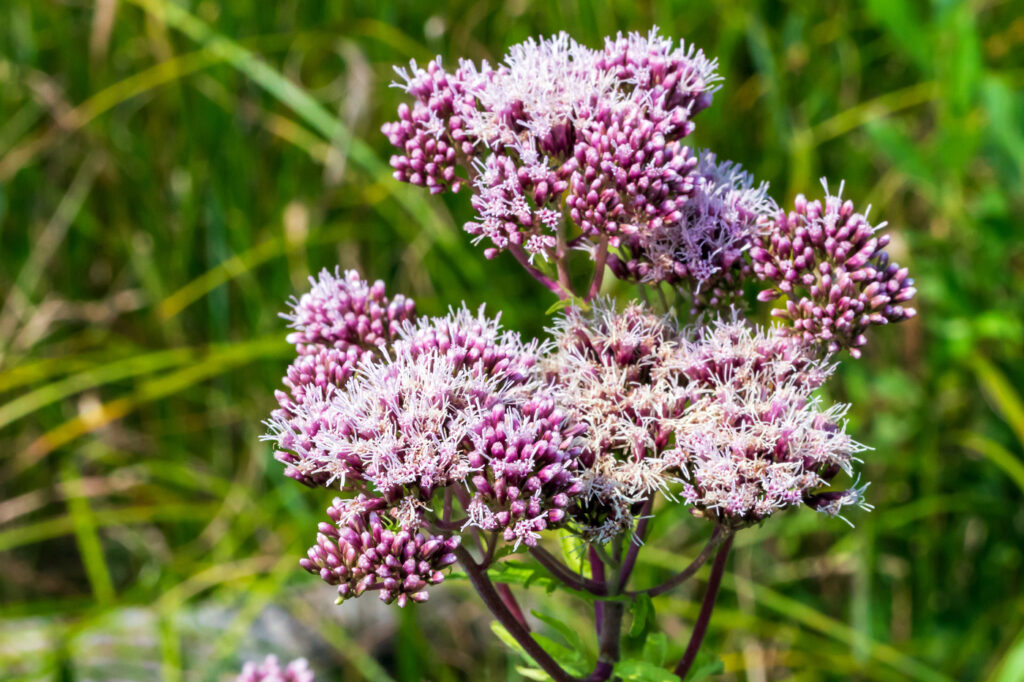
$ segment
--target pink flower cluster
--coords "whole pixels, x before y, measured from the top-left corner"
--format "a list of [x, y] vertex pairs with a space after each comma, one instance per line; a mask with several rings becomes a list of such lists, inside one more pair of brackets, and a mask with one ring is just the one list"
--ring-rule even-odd
[[759, 294], [759, 301], [785, 300], [772, 314], [791, 323], [791, 334], [823, 353], [847, 349], [858, 358], [868, 326], [906, 320], [916, 312], [905, 304], [916, 294], [907, 270], [889, 262], [884, 250], [889, 240], [839, 196], [827, 196], [824, 205], [798, 197], [794, 212], [780, 211], [766, 189], [741, 167], [706, 151], [695, 153], [682, 142], [694, 129], [694, 116], [710, 106], [719, 81], [715, 63], [697, 49], [662, 37], [656, 28], [646, 35], [633, 33], [606, 39], [603, 49], [587, 48], [564, 34], [514, 45], [498, 65], [460, 61], [454, 72], [443, 69], [439, 58], [423, 68], [398, 69], [402, 87], [415, 101], [400, 108], [398, 122], [385, 124], [384, 131], [401, 152], [392, 158], [396, 178], [438, 191], [470, 186], [476, 218], [464, 227], [478, 241], [487, 241], [488, 259], [507, 249], [551, 291], [574, 296], [567, 268], [570, 249], [586, 250], [596, 263], [589, 299], [598, 292], [605, 268], [621, 279], [657, 287], [667, 283], [689, 299], [691, 313], [745, 305], [745, 284], [757, 280], [768, 285]]
[[[602, 543], [632, 531], [641, 508], [656, 494], [683, 501], [732, 529], [760, 521], [780, 509], [805, 503], [830, 515], [861, 501], [863, 488], [822, 492], [840, 471], [850, 474], [860, 446], [844, 433], [842, 405], [822, 410], [814, 393], [834, 369], [811, 347], [779, 329], [759, 330], [735, 315], [686, 328], [636, 302], [622, 309], [602, 297], [585, 311], [573, 306], [558, 315], [550, 343], [526, 342], [483, 313], [460, 308], [442, 317], [408, 318], [372, 312], [365, 319], [388, 320], [372, 332], [377, 340], [344, 378], [295, 393], [271, 416], [269, 433], [296, 478], [319, 486], [337, 486], [356, 497], [335, 500], [302, 566], [338, 588], [342, 600], [376, 589], [387, 603], [426, 600], [426, 587], [441, 581], [462, 533], [480, 530], [518, 546], [535, 546], [544, 531], [565, 525], [588, 542]], [[328, 289], [348, 303], [321, 301], [326, 289], [317, 283], [317, 297], [303, 297], [291, 319], [302, 336], [297, 350], [337, 337], [334, 313], [304, 312], [351, 309], [351, 292], [369, 289], [349, 275], [346, 286]], [[375, 310], [388, 310], [380, 292]], [[344, 343], [359, 344], [357, 335], [348, 334]]]
[[[788, 506], [811, 503], [820, 488], [827, 486], [840, 471], [851, 474], [855, 455], [865, 448], [846, 435], [842, 419], [848, 406], [838, 404], [823, 410], [813, 392], [830, 376], [834, 367], [809, 355], [805, 347], [781, 333], [779, 328], [759, 331], [738, 318], [695, 327], [680, 348], [679, 368], [690, 379], [694, 392], [693, 404], [676, 428], [676, 447], [684, 481], [683, 496], [686, 502], [735, 526], [755, 523]], [[844, 491], [842, 501], [832, 506], [811, 505], [836, 516], [845, 504], [861, 504], [860, 490]]]
[[300, 565], [329, 584], [338, 586], [339, 601], [359, 596], [367, 591], [377, 590], [382, 601], [405, 606], [409, 601], [422, 602], [429, 599], [425, 587], [444, 581], [442, 570], [457, 560], [452, 552], [459, 545], [460, 538], [425, 535], [417, 529], [398, 528], [391, 530], [378, 513], [387, 507], [385, 499], [360, 496], [346, 500], [336, 498], [327, 512], [333, 523], [320, 523], [316, 544], [308, 550], [307, 558], [301, 560]]
[[828, 194], [827, 187], [824, 206], [820, 201], [808, 202], [803, 195], [797, 196], [793, 212], [779, 212], [755, 239], [751, 252], [754, 272], [771, 286], [758, 295], [762, 302], [784, 297], [787, 306], [772, 310], [772, 314], [792, 322], [791, 333], [809, 344], [820, 344], [830, 352], [848, 348], [852, 357], [859, 357], [868, 327], [902, 321], [915, 316], [916, 310], [900, 305], [913, 298], [916, 292], [907, 269], [890, 262], [885, 249], [889, 242], [889, 235], [875, 235], [885, 225], [872, 226], [865, 215], [855, 212], [852, 201], [841, 199], [842, 186], [838, 195]]
[[[415, 303], [401, 294], [390, 300], [386, 297], [385, 284], [379, 280], [371, 285], [356, 272], [335, 270], [333, 274], [324, 269], [316, 279], [310, 277], [311, 290], [291, 302], [291, 312], [282, 315], [294, 331], [288, 335], [288, 341], [295, 346], [297, 357], [287, 369], [283, 382], [288, 391], [277, 391], [275, 395], [280, 406], [274, 418], [284, 417], [296, 404], [315, 403], [317, 397], [343, 385], [353, 374], [357, 365], [364, 359], [377, 356], [394, 335], [395, 330], [403, 321], [415, 319]], [[323, 481], [323, 476], [312, 471], [302, 462], [309, 456], [310, 442], [298, 440], [274, 454], [276, 458], [286, 464], [285, 474], [308, 485], [315, 485]]]
[[[813, 393], [830, 375], [834, 368], [777, 328], [760, 330], [736, 316], [680, 329], [671, 318], [655, 316], [635, 303], [620, 312], [610, 300], [598, 299], [587, 313], [574, 308], [561, 315], [552, 331], [557, 349], [542, 360], [551, 389], [584, 427], [583, 438], [594, 463], [581, 471], [582, 492], [572, 508], [577, 532], [586, 539], [602, 543], [631, 529], [644, 502], [659, 493], [673, 500], [678, 493], [691, 506], [727, 525], [737, 527], [758, 521], [783, 508], [835, 497], [814, 497], [841, 471], [852, 473], [853, 456], [863, 448], [844, 433], [842, 419], [846, 405], [822, 409]], [[816, 508], [836, 515], [844, 504], [859, 502], [859, 496], [848, 494], [836, 505], [812, 504]]]
[[607, 239], [615, 246], [623, 236], [649, 232], [678, 220], [695, 181], [690, 175], [698, 160], [679, 141], [693, 130], [692, 116], [709, 105], [717, 83], [716, 64], [700, 51], [662, 37], [654, 29], [646, 36], [634, 33], [607, 40], [604, 49], [590, 49], [562, 34], [513, 46], [499, 66], [461, 61], [455, 72], [447, 73], [436, 59], [422, 69], [413, 63], [410, 71], [398, 70], [402, 87], [414, 100], [413, 107], [401, 106], [398, 121], [384, 125], [383, 131], [401, 152], [391, 158], [396, 178], [438, 191], [472, 185], [478, 218], [465, 226], [470, 233], [491, 243], [486, 253], [489, 258], [508, 247], [549, 258], [566, 247], [557, 241], [564, 222], [573, 221], [587, 240]]
[[[792, 212], [781, 211], [762, 184], [738, 165], [682, 144], [717, 89], [716, 63], [697, 49], [662, 37], [655, 31], [609, 37], [601, 49], [587, 48], [563, 34], [514, 45], [498, 65], [465, 61], [446, 71], [439, 59], [398, 71], [402, 88], [412, 99], [383, 130], [398, 151], [391, 160], [397, 179], [441, 192], [469, 187], [476, 218], [464, 226], [490, 259], [506, 249], [544, 286], [566, 300], [545, 341], [526, 340], [483, 311], [459, 307], [440, 317], [417, 317], [413, 302], [351, 272], [323, 272], [287, 315], [296, 354], [267, 425], [287, 475], [313, 487], [341, 489], [301, 566], [337, 587], [342, 600], [374, 590], [388, 603], [422, 602], [457, 556], [477, 584], [501, 542], [535, 552], [543, 532], [559, 527], [598, 547], [642, 533], [640, 519], [658, 495], [714, 522], [725, 535], [799, 504], [836, 516], [851, 504], [868, 508], [854, 470], [862, 447], [846, 433], [846, 405], [824, 405], [817, 391], [831, 376], [837, 351], [859, 356], [868, 327], [912, 318], [913, 281], [887, 255], [888, 238], [838, 195], [811, 202], [799, 196]], [[622, 306], [601, 294], [605, 271], [638, 286], [646, 301]], [[765, 329], [744, 319], [749, 284], [761, 285], [757, 297], [785, 324]], [[589, 253], [594, 265], [584, 295], [572, 290], [581, 279], [566, 255], [574, 248]], [[540, 562], [579, 588], [608, 588], [602, 577], [580, 580], [550, 556]], [[460, 542], [469, 534], [484, 555], [478, 562]], [[674, 313], [688, 308], [696, 318], [688, 327], [677, 322]], [[646, 290], [657, 292], [661, 313], [647, 302]]]
[[[275, 443], [292, 476], [319, 486], [337, 486], [360, 497], [336, 502], [329, 512], [334, 524], [322, 524], [318, 540], [303, 565], [340, 589], [342, 597], [357, 596], [373, 586], [385, 601], [425, 600], [424, 586], [440, 581], [442, 567], [417, 554], [432, 571], [386, 575], [379, 563], [400, 550], [458, 541], [453, 532], [473, 528], [499, 533], [508, 543], [534, 545], [541, 532], [564, 522], [569, 501], [581, 490], [577, 472], [587, 459], [578, 437], [582, 429], [544, 391], [535, 369], [543, 348], [501, 328], [498, 319], [462, 307], [443, 317], [407, 319], [384, 315], [389, 322], [374, 338], [385, 341], [360, 357], [343, 382], [327, 383], [295, 394], [271, 415], [267, 439]], [[465, 516], [459, 520], [435, 514], [436, 498], [442, 494], [458, 498]], [[352, 277], [348, 287], [334, 291], [349, 300], [351, 291], [365, 288]], [[349, 308], [326, 304], [317, 297], [296, 308]], [[299, 332], [312, 338], [313, 325], [304, 324]]]

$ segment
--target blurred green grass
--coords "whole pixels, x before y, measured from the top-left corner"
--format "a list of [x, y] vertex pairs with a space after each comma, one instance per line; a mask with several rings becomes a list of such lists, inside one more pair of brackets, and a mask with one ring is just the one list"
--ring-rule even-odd
[[[864, 361], [844, 365], [832, 397], [853, 402], [851, 431], [877, 449], [864, 459], [875, 513], [856, 515], [857, 529], [796, 513], [742, 536], [708, 642], [726, 661], [726, 680], [1024, 680], [1024, 404], [1024, 239], [1024, 11], [1014, 2], [702, 3], [445, 2], [436, 4], [130, 0], [5, 1], [0, 7], [0, 443], [0, 676], [6, 679], [216, 679], [230, 674], [245, 656], [304, 653], [341, 679], [518, 679], [459, 580], [436, 592], [429, 607], [397, 613], [362, 604], [339, 608], [295, 564], [328, 500], [285, 480], [258, 437], [289, 351], [277, 313], [310, 272], [339, 263], [383, 279], [433, 313], [461, 300], [502, 310], [508, 325], [539, 334], [548, 298], [504, 260], [486, 263], [457, 226], [470, 217], [465, 196], [436, 198], [391, 181], [380, 123], [390, 118], [400, 94], [389, 87], [392, 64], [433, 56], [492, 58], [526, 36], [565, 29], [590, 45], [619, 30], [646, 30], [653, 24], [718, 56], [726, 80], [713, 108], [699, 118], [695, 140], [770, 181], [777, 199], [819, 192], [818, 178], [846, 179], [846, 193], [891, 222], [896, 259], [911, 266], [920, 291], [916, 321], [877, 333]], [[652, 580], [697, 543], [665, 519], [637, 577]], [[681, 649], [696, 595], [684, 593], [657, 605], [673, 647]], [[529, 605], [585, 629], [582, 610], [532, 591]]]

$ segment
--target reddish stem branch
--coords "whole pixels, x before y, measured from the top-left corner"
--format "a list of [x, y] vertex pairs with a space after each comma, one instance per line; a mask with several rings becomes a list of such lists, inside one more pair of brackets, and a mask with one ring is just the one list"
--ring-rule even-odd
[[624, 590], [635, 565], [640, 549], [642, 546], [645, 538], [654, 500], [652, 495], [644, 504], [640, 512], [640, 519], [623, 563], [620, 573], [618, 589], [620, 592]]
[[602, 235], [595, 258], [595, 271], [585, 300], [589, 302], [599, 293], [602, 285], [608, 255], [608, 239], [607, 235]]
[[460, 545], [453, 550], [474, 587], [495, 618], [546, 673], [556, 682], [577, 682], [577, 679], [567, 673], [537, 642], [509, 610], [485, 571], [473, 559], [467, 550]]
[[707, 630], [721, 582], [734, 536], [729, 534], [720, 547], [713, 563], [706, 591], [700, 612], [686, 650], [674, 673], [683, 680], [692, 666]]
[[699, 555], [684, 569], [673, 577], [658, 585], [647, 589], [627, 592], [631, 596], [646, 594], [652, 597], [662, 594], [674, 588], [693, 576], [710, 557], [715, 548], [724, 540], [731, 544], [732, 536], [728, 531], [724, 531], [720, 525], [716, 527], [711, 537]]
[[509, 611], [528, 633], [530, 628], [521, 609], [510, 588], [506, 583], [495, 583], [495, 589], [501, 598], [503, 603]]
[[508, 244], [508, 250], [520, 264], [532, 277], [558, 296], [561, 300], [572, 296], [572, 292], [565, 289], [530, 263], [529, 258], [521, 246], [513, 244]]
[[546, 550], [538, 545], [530, 549], [530, 553], [543, 567], [568, 586], [573, 589], [601, 596], [607, 593], [606, 586], [601, 582], [587, 578], [573, 571]]

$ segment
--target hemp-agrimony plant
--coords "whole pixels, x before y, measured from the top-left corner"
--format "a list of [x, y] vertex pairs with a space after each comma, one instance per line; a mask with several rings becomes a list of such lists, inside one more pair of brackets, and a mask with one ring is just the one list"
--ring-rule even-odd
[[[624, 656], [624, 612], [649, 610], [651, 598], [677, 587], [711, 560], [706, 596], [675, 676], [686, 677], [701, 644], [736, 532], [800, 504], [835, 517], [852, 504], [869, 510], [853, 468], [863, 447], [845, 432], [845, 405], [824, 406], [815, 391], [829, 379], [841, 354], [859, 357], [869, 327], [912, 318], [913, 281], [884, 252], [889, 239], [838, 192], [812, 202], [799, 195], [790, 211], [778, 208], [766, 189], [738, 166], [683, 144], [719, 86], [716, 63], [692, 46], [678, 45], [654, 31], [609, 38], [602, 49], [589, 49], [564, 34], [515, 45], [499, 66], [462, 61], [451, 71], [437, 61], [396, 71], [411, 100], [382, 130], [399, 151], [391, 160], [396, 179], [440, 192], [468, 192], [477, 217], [464, 226], [490, 259], [508, 251], [530, 275], [562, 301], [544, 340], [528, 340], [500, 326], [498, 317], [459, 306], [443, 317], [417, 317], [414, 302], [352, 272], [322, 272], [286, 315], [297, 354], [267, 426], [287, 475], [311, 487], [340, 489], [302, 566], [338, 588], [339, 602], [374, 591], [386, 603], [424, 602], [450, 566], [458, 563], [503, 630], [553, 680], [667, 679], [653, 661]], [[599, 655], [592, 661], [533, 637], [511, 588], [526, 571], [593, 602]], [[694, 532], [709, 537], [700, 554], [661, 585], [637, 585], [631, 578], [652, 516], [674, 504], [690, 507]], [[624, 304], [601, 295], [606, 272], [639, 288], [639, 300]], [[762, 327], [749, 321], [752, 305], [772, 303], [778, 326]], [[546, 539], [574, 539], [577, 553], [552, 552]]]

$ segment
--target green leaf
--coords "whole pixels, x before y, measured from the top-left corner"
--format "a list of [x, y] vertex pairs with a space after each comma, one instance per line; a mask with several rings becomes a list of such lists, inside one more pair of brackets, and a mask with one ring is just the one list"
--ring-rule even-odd
[[598, 597], [588, 592], [574, 589], [548, 574], [546, 570], [539, 566], [516, 561], [503, 561], [492, 565], [488, 570], [488, 574], [494, 582], [499, 582], [511, 585], [518, 585], [528, 588], [532, 586], [540, 587], [549, 593], [559, 591], [573, 595], [589, 603], [596, 601], [631, 601], [631, 597], [621, 596], [612, 598], [606, 597]]
[[660, 632], [649, 634], [644, 642], [642, 656], [643, 660], [659, 665], [664, 665], [667, 657], [668, 645], [667, 634]]
[[491, 626], [492, 632], [507, 646], [529, 661], [533, 661], [532, 660], [516, 639], [508, 632], [506, 628], [497, 621], [492, 621]]
[[551, 680], [550, 676], [542, 670], [538, 668], [533, 668], [522, 666], [516, 666], [516, 672], [527, 679], [536, 680], [543, 682]]
[[1021, 630], [1016, 640], [1006, 652], [995, 671], [989, 678], [989, 682], [1012, 682], [1016, 680], [1024, 679], [1024, 630]]
[[531, 614], [539, 620], [546, 624], [559, 633], [565, 640], [567, 644], [579, 651], [586, 651], [586, 647], [583, 642], [579, 632], [569, 626], [564, 622], [557, 618], [543, 614], [535, 610], [531, 610]]
[[983, 391], [991, 401], [995, 410], [1007, 423], [1015, 433], [1020, 443], [1024, 448], [1024, 400], [1004, 374], [992, 363], [983, 357], [979, 355], [973, 358], [973, 367], [979, 383]]
[[569, 307], [578, 307], [585, 312], [589, 310], [589, 306], [585, 300], [576, 296], [571, 296], [564, 299], [560, 299], [553, 303], [545, 312], [546, 315], [550, 315]]
[[590, 671], [585, 653], [578, 649], [564, 645], [540, 633], [533, 633], [534, 640], [568, 672], [574, 675], [582, 676]]
[[619, 662], [615, 667], [615, 673], [621, 680], [644, 682], [680, 682], [680, 678], [672, 672], [646, 660], [627, 659]]
[[686, 682], [696, 682], [717, 674], [724, 672], [724, 664], [716, 655], [712, 654], [706, 649], [701, 649], [698, 654], [689, 674], [685, 678]]
[[[531, 637], [564, 668], [573, 675], [584, 675], [591, 667], [585, 652], [580, 649], [561, 644], [542, 634], [534, 633]], [[533, 664], [534, 660], [523, 648], [521, 644], [513, 637], [503, 625], [496, 621], [492, 621], [491, 628], [495, 635], [507, 646], [514, 651], [529, 664]], [[524, 669], [532, 671], [530, 675], [523, 675], [535, 679], [549, 679], [544, 672], [531, 667]], [[544, 677], [534, 677], [533, 674], [539, 674]]]
[[653, 603], [649, 595], [641, 594], [637, 598], [632, 611], [633, 615], [633, 621], [628, 636], [632, 639], [640, 639], [645, 637], [654, 625], [654, 610]]

